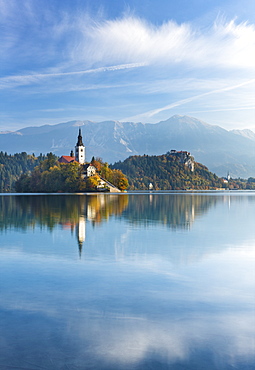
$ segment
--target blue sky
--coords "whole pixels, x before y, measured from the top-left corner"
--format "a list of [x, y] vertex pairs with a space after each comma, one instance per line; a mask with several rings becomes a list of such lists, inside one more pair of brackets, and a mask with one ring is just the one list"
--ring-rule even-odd
[[92, 120], [96, 121], [113, 120], [154, 123], [168, 118], [175, 114], [190, 115], [211, 124], [219, 125], [227, 129], [238, 128], [255, 128], [255, 0], [247, 0], [100, 0], [0, 0], [0, 131], [15, 130], [23, 127], [58, 123], [73, 120]]

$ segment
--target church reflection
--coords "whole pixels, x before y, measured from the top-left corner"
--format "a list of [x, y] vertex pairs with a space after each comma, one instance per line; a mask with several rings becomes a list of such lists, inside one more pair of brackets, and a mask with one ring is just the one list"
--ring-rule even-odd
[[189, 230], [196, 218], [203, 214], [219, 200], [223, 196], [210, 196], [202, 194], [158, 194], [154, 193], [146, 194], [103, 194], [43, 195], [28, 195], [0, 196], [0, 205], [1, 209], [0, 218], [0, 232], [4, 230], [13, 229], [25, 230], [29, 228], [34, 228], [39, 225], [42, 228], [46, 228], [52, 231], [55, 227], [60, 226], [63, 230], [68, 229], [76, 237], [80, 257], [86, 241], [86, 227], [88, 222], [94, 226], [107, 221], [111, 217], [120, 217], [131, 224], [137, 224], [146, 226], [151, 223], [155, 224], [158, 223], [172, 229], [184, 229]]
[[60, 222], [60, 224], [63, 230], [70, 230], [73, 235], [75, 231], [75, 235], [77, 240], [79, 252], [79, 256], [81, 257], [82, 253], [83, 245], [86, 239], [86, 219], [84, 215], [81, 215], [79, 218], [77, 223], [75, 222]]
[[[77, 241], [79, 252], [80, 258], [82, 254], [82, 250], [86, 240], [86, 223], [91, 222], [95, 227], [95, 225], [105, 221], [110, 217], [114, 215], [116, 216], [122, 214], [124, 210], [128, 205], [128, 197], [126, 194], [120, 195], [114, 195], [99, 194], [95, 195], [91, 195], [83, 197], [78, 198], [77, 208], [76, 212], [72, 213], [77, 216], [69, 220], [59, 222], [63, 229], [70, 229], [73, 234], [74, 232]], [[74, 208], [77, 199], [73, 199], [73, 206]]]
[[81, 258], [83, 243], [85, 242], [86, 236], [86, 221], [84, 216], [80, 216], [79, 219], [78, 223], [76, 227], [76, 233], [78, 244], [79, 250], [79, 254]]

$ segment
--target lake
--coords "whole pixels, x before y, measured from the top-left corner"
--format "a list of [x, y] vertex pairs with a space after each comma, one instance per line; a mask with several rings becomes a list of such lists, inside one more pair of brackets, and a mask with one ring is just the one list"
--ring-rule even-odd
[[0, 369], [57, 369], [172, 369], [176, 370], [185, 369], [255, 369], [255, 192], [164, 192], [113, 194], [31, 195], [0, 195]]

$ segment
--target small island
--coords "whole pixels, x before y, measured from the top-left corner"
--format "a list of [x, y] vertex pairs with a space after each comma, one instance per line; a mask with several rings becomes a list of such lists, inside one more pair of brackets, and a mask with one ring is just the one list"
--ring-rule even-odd
[[72, 150], [69, 156], [63, 155], [58, 159], [54, 154], [49, 153], [46, 159], [42, 161], [29, 173], [22, 174], [15, 184], [15, 190], [18, 192], [45, 192], [49, 193], [58, 192], [65, 192], [69, 193], [78, 192], [120, 192], [125, 190], [128, 186], [128, 181], [125, 175], [119, 169], [111, 169], [106, 162], [104, 163], [101, 158], [92, 158], [91, 162], [86, 162], [85, 147], [82, 140], [81, 128], [79, 130], [78, 139], [75, 148], [75, 156]]

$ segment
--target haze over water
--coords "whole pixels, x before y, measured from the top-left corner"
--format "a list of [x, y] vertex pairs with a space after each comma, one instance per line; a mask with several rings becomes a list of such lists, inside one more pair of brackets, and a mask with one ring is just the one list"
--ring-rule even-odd
[[0, 369], [205, 369], [255, 369], [255, 228], [255, 192], [145, 193], [113, 195], [0, 195]]

